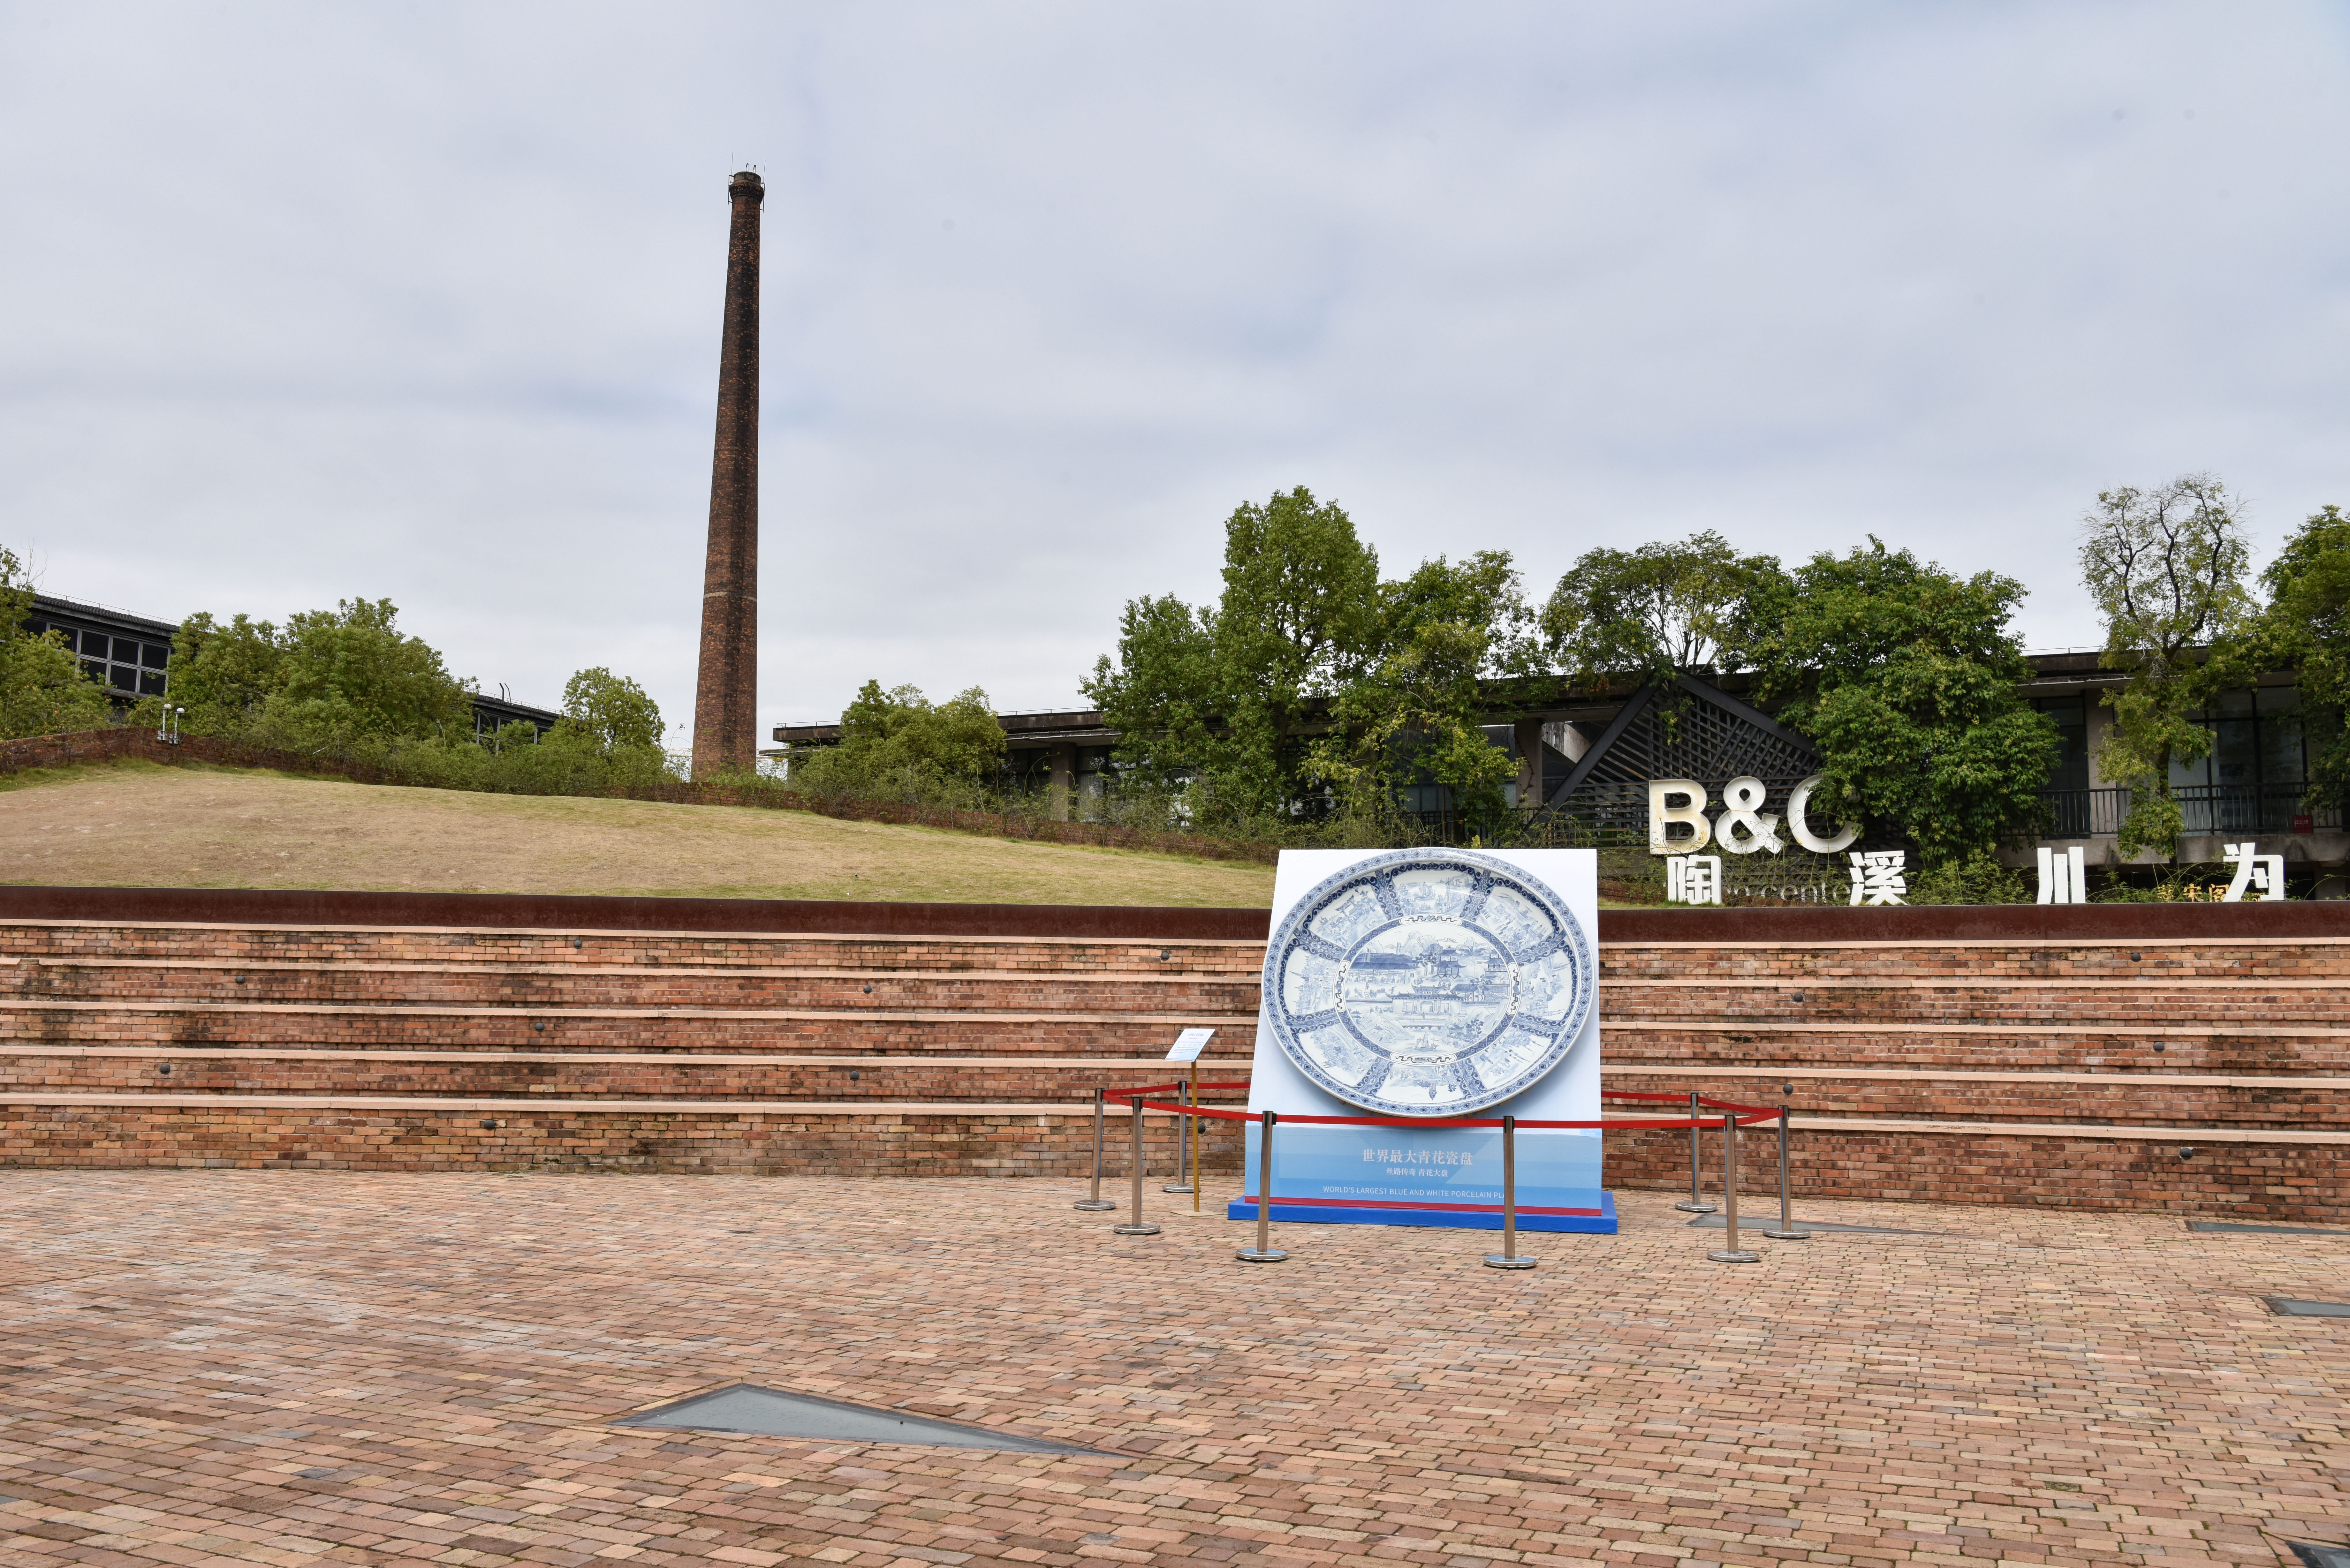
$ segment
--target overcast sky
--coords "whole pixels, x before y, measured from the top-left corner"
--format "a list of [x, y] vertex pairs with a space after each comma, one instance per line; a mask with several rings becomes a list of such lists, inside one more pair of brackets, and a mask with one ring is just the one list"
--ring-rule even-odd
[[1744, 548], [1795, 556], [1876, 535], [1957, 568], [2021, 576], [2033, 648], [2097, 639], [2071, 557], [2075, 520], [2101, 489], [2213, 470], [2243, 493], [2262, 553], [2318, 504], [2350, 502], [2350, 5], [113, 5], [0, 4], [0, 533], [54, 593], [156, 615], [286, 612], [383, 596], [464, 675], [552, 707], [571, 670], [606, 664], [651, 689], [682, 746], [690, 730], [731, 171], [754, 164], [766, 181], [761, 705], [764, 724], [832, 716], [868, 676], [942, 694], [978, 683], [1005, 710], [1067, 705], [1131, 596], [1212, 597], [1229, 511], [1296, 483], [1345, 505], [1393, 576], [1433, 554], [1509, 548], [1539, 599], [1581, 550], [1718, 528]]

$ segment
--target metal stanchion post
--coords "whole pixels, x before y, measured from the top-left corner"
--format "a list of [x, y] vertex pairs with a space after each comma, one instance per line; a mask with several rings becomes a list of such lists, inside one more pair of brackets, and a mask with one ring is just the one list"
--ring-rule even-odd
[[1516, 1226], [1514, 1195], [1514, 1116], [1503, 1116], [1503, 1249], [1500, 1254], [1487, 1254], [1483, 1261], [1486, 1266], [1500, 1269], [1529, 1269], [1535, 1266], [1536, 1259], [1519, 1255], [1516, 1249]]
[[1096, 1211], [1114, 1210], [1117, 1206], [1113, 1201], [1103, 1199], [1101, 1193], [1104, 1151], [1104, 1091], [1098, 1087], [1095, 1091], [1093, 1141], [1093, 1171], [1089, 1198], [1074, 1203], [1073, 1208], [1080, 1210]]
[[[1195, 1217], [1201, 1210], [1201, 1199], [1202, 1181], [1201, 1163], [1202, 1154], [1201, 1138], [1205, 1128], [1196, 1113], [1191, 1118], [1191, 1194]], [[1198, 1080], [1198, 1065], [1196, 1061], [1191, 1064], [1190, 1078], [1190, 1102], [1195, 1108], [1199, 1103]]]
[[1734, 1110], [1725, 1113], [1723, 1129], [1725, 1154], [1723, 1210], [1727, 1232], [1726, 1247], [1708, 1251], [1708, 1260], [1724, 1262], [1750, 1262], [1760, 1261], [1760, 1253], [1741, 1248], [1737, 1206], [1737, 1119]]
[[1766, 1238], [1775, 1240], [1794, 1240], [1809, 1239], [1814, 1232], [1796, 1228], [1792, 1217], [1789, 1169], [1789, 1106], [1783, 1103], [1780, 1108], [1778, 1133], [1780, 1213], [1779, 1229], [1763, 1231]]
[[[1175, 1180], [1163, 1186], [1162, 1190], [1169, 1194], [1183, 1194], [1192, 1191], [1192, 1183], [1187, 1177], [1196, 1160], [1196, 1151], [1191, 1137], [1193, 1118], [1187, 1114], [1178, 1120], [1178, 1168]], [[1196, 1103], [1196, 1064], [1192, 1069], [1192, 1085], [1178, 1083], [1177, 1098], [1186, 1105]]]
[[1278, 1115], [1269, 1109], [1262, 1113], [1258, 1206], [1257, 1237], [1254, 1248], [1239, 1250], [1235, 1255], [1241, 1262], [1269, 1262], [1284, 1261], [1288, 1255], [1286, 1251], [1270, 1247], [1269, 1235], [1270, 1198], [1273, 1182], [1273, 1133]]
[[1700, 1096], [1693, 1090], [1690, 1095], [1690, 1196], [1688, 1201], [1676, 1203], [1674, 1207], [1679, 1210], [1699, 1214], [1709, 1214], [1716, 1211], [1716, 1206], [1702, 1200], [1700, 1190], [1700, 1130], [1697, 1124]]
[[1144, 1160], [1143, 1116], [1140, 1095], [1137, 1095], [1128, 1102], [1132, 1121], [1132, 1213], [1128, 1223], [1114, 1227], [1114, 1234], [1125, 1236], [1147, 1236], [1159, 1233], [1160, 1227], [1144, 1221], [1142, 1216], [1143, 1164]]

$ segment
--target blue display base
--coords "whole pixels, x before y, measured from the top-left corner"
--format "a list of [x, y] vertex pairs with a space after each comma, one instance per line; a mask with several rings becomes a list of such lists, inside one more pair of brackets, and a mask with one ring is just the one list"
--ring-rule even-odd
[[[1270, 1216], [1275, 1222], [1391, 1225], [1500, 1231], [1503, 1220], [1499, 1208], [1360, 1204], [1340, 1205], [1275, 1196]], [[1517, 1231], [1617, 1235], [1619, 1227], [1611, 1194], [1602, 1192], [1597, 1211], [1517, 1212]], [[1227, 1219], [1254, 1222], [1259, 1208], [1253, 1198], [1235, 1198], [1228, 1203]]]

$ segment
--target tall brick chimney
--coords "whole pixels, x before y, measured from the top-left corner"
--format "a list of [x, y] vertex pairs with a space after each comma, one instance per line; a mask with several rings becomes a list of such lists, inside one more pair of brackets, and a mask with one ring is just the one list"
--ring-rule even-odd
[[701, 779], [723, 772], [749, 773], [756, 768], [757, 463], [759, 395], [759, 240], [764, 186], [757, 173], [734, 173], [729, 184], [732, 211], [692, 748], [694, 775]]

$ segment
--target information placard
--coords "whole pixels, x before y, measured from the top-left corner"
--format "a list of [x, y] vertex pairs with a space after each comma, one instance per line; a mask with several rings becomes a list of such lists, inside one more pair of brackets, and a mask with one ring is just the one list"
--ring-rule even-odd
[[1176, 1042], [1164, 1059], [1169, 1063], [1186, 1064], [1196, 1062], [1216, 1032], [1211, 1028], [1191, 1028], [1180, 1032]]

